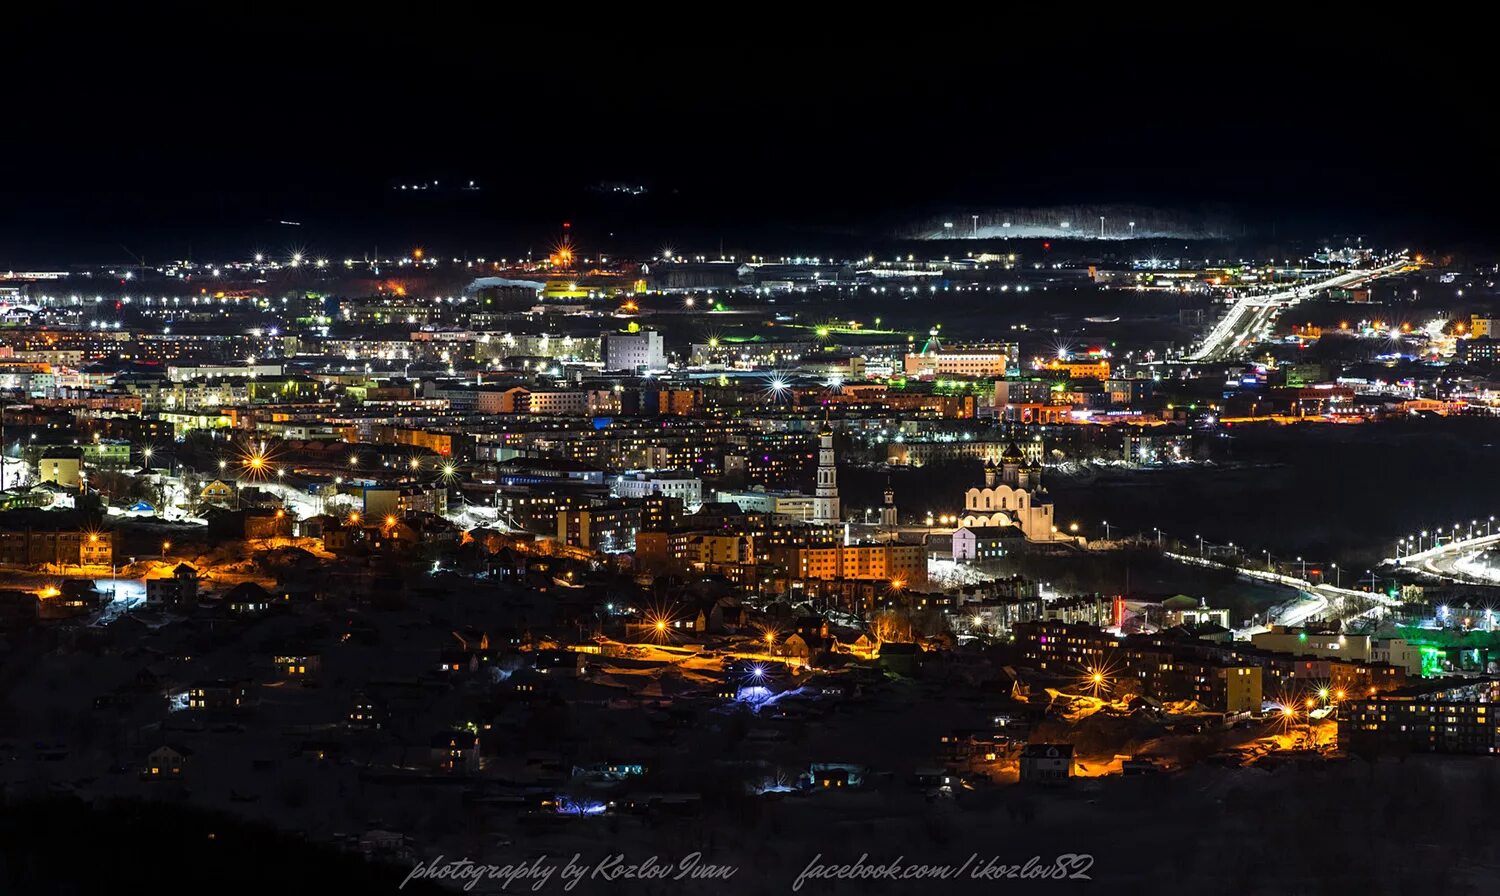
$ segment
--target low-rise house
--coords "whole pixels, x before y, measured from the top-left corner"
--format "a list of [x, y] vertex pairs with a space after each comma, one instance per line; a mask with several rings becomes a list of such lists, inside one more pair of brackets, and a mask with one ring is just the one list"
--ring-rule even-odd
[[317, 677], [321, 670], [321, 656], [315, 653], [299, 652], [290, 652], [274, 655], [273, 661], [277, 678], [286, 679], [305, 679]]
[[1021, 752], [1019, 780], [1024, 783], [1055, 783], [1068, 780], [1072, 776], [1073, 754], [1072, 744], [1028, 744]]
[[480, 765], [480, 743], [478, 735], [465, 731], [452, 731], [435, 735], [432, 739], [430, 752], [432, 761], [440, 770], [452, 772], [478, 772]]
[[353, 704], [348, 714], [346, 722], [348, 728], [355, 730], [379, 730], [384, 724], [385, 714], [378, 704], [362, 692], [355, 692]]
[[142, 770], [142, 778], [146, 780], [158, 780], [179, 779], [184, 776], [188, 759], [192, 755], [192, 751], [184, 747], [169, 745], [161, 745], [148, 754]]
[[229, 589], [223, 596], [223, 603], [230, 613], [236, 615], [255, 615], [269, 611], [274, 603], [274, 596], [263, 587], [253, 582], [243, 582]]
[[188, 709], [207, 711], [231, 711], [241, 709], [249, 703], [249, 688], [244, 682], [223, 679], [196, 682], [188, 688]]
[[169, 575], [146, 580], [146, 601], [148, 606], [157, 607], [190, 607], [196, 603], [198, 592], [198, 571], [187, 563], [179, 563]]
[[199, 497], [200, 501], [206, 504], [221, 506], [227, 506], [233, 502], [235, 497], [235, 491], [234, 487], [220, 480], [214, 480], [201, 489]]
[[922, 649], [918, 644], [907, 642], [887, 642], [880, 643], [878, 658], [881, 667], [897, 674], [905, 676], [914, 676], [920, 668], [922, 657]]
[[480, 659], [477, 654], [461, 649], [448, 649], [440, 652], [437, 667], [437, 671], [445, 675], [468, 675], [476, 673], [480, 666]]

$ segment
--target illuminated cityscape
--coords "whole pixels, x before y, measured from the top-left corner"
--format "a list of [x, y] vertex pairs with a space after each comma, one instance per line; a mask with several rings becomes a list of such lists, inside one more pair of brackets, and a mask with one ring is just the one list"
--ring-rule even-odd
[[[21, 102], [0, 162], [0, 720], [0, 893], [72, 893], [111, 889], [385, 892], [908, 892], [919, 886], [1244, 894], [1487, 892], [1486, 802], [1500, 765], [1500, 235], [1489, 218], [1492, 153], [1438, 142], [1481, 98], [1435, 91], [1417, 60], [1385, 61], [1356, 92], [1321, 71], [1360, 52], [1277, 34], [1307, 71], [1201, 73], [1174, 98], [1136, 83], [1178, 83], [1180, 63], [1133, 48], [1186, 33], [1129, 25], [1119, 42], [1082, 37], [1054, 91], [1010, 83], [985, 60], [880, 62], [789, 44], [780, 71], [753, 40], [738, 72], [661, 32], [637, 60], [612, 33], [568, 47], [519, 31], [474, 60], [414, 29], [398, 55], [389, 33], [307, 24], [305, 33], [243, 32], [247, 68], [186, 74], [87, 28], [66, 40], [84, 70], [119, 73], [110, 103], [64, 80]], [[1045, 71], [1057, 47], [1018, 49], [1014, 71]], [[250, 70], [283, 47], [306, 71]], [[17, 51], [16, 70], [40, 71], [41, 44]], [[1204, 34], [1216, 53], [1251, 34]], [[1411, 108], [1421, 125], [1386, 121], [1380, 111]]]

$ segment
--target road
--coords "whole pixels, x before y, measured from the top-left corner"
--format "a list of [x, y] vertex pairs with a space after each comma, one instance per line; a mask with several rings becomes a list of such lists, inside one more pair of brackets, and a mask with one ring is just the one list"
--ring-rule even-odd
[[[1235, 638], [1246, 638], [1258, 632], [1265, 631], [1269, 625], [1299, 626], [1311, 619], [1332, 616], [1346, 621], [1366, 615], [1379, 616], [1381, 610], [1399, 606], [1400, 601], [1377, 592], [1367, 592], [1311, 581], [1266, 570], [1240, 568], [1235, 571], [1244, 577], [1273, 583], [1295, 589], [1298, 593], [1295, 598], [1277, 605], [1268, 611], [1266, 624], [1235, 629]], [[1166, 557], [1188, 564], [1216, 568], [1224, 567], [1215, 561], [1190, 555], [1164, 551]], [[1373, 603], [1369, 608], [1351, 612], [1345, 609], [1345, 598], [1352, 598]]]
[[1410, 262], [1404, 259], [1395, 263], [1367, 271], [1351, 271], [1326, 280], [1275, 293], [1242, 296], [1212, 328], [1188, 360], [1195, 361], [1216, 361], [1229, 360], [1241, 351], [1246, 345], [1264, 337], [1279, 313], [1284, 309], [1328, 289], [1349, 288], [1399, 271], [1409, 266]]
[[1500, 585], [1500, 571], [1483, 563], [1480, 559], [1481, 554], [1500, 545], [1500, 532], [1454, 541], [1397, 558], [1389, 558], [1383, 561], [1384, 565], [1410, 569], [1446, 580], [1471, 584]]

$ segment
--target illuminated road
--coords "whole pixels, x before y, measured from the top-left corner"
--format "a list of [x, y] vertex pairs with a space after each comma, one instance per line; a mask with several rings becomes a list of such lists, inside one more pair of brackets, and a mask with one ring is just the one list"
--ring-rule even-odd
[[[1234, 629], [1236, 638], [1246, 638], [1258, 632], [1265, 631], [1269, 625], [1299, 626], [1311, 619], [1330, 616], [1344, 621], [1366, 615], [1378, 616], [1382, 609], [1399, 606], [1400, 601], [1377, 592], [1373, 593], [1310, 581], [1265, 570], [1240, 568], [1235, 571], [1244, 577], [1272, 583], [1295, 589], [1298, 593], [1296, 597], [1268, 609], [1266, 624]], [[1222, 565], [1214, 561], [1190, 555], [1164, 552], [1166, 557], [1189, 564], [1222, 569]], [[1351, 608], [1346, 607], [1345, 598], [1359, 599], [1360, 603]], [[1361, 609], [1360, 604], [1373, 601], [1373, 606]]]
[[1490, 549], [1500, 546], [1500, 532], [1454, 541], [1397, 558], [1388, 558], [1382, 563], [1413, 570], [1442, 579], [1469, 584], [1500, 585], [1500, 571], [1483, 563], [1479, 556]]
[[1409, 262], [1404, 259], [1395, 263], [1368, 271], [1353, 271], [1319, 282], [1276, 293], [1245, 296], [1237, 300], [1225, 316], [1219, 320], [1189, 357], [1190, 361], [1215, 361], [1228, 360], [1240, 352], [1246, 345], [1264, 337], [1282, 310], [1328, 289], [1349, 288], [1397, 272], [1408, 266]]

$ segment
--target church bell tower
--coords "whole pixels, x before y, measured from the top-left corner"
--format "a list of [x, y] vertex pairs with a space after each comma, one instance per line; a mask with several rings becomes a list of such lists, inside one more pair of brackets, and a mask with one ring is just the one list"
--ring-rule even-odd
[[839, 495], [837, 485], [837, 471], [831, 426], [826, 426], [819, 432], [819, 459], [816, 476], [813, 522], [819, 524], [836, 525], [841, 520]]

